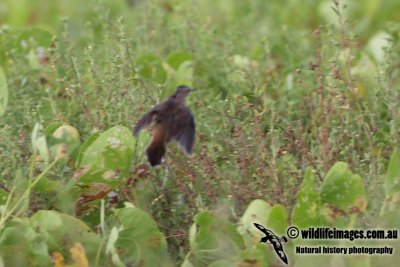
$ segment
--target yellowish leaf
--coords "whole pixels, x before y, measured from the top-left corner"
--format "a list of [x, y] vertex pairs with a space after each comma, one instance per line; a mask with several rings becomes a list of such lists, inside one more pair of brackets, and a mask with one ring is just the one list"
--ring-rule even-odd
[[79, 243], [75, 243], [73, 247], [70, 248], [70, 252], [74, 262], [73, 267], [89, 267], [89, 265], [85, 252], [84, 247]]
[[52, 257], [54, 263], [54, 267], [63, 267], [65, 266], [64, 259], [63, 255], [61, 253], [57, 252], [53, 252]]

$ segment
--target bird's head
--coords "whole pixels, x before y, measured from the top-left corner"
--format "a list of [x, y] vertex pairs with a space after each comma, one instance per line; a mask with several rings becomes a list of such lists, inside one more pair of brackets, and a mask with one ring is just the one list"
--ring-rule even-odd
[[185, 85], [181, 85], [177, 87], [175, 92], [174, 95], [175, 96], [178, 98], [184, 98], [191, 92], [195, 90]]

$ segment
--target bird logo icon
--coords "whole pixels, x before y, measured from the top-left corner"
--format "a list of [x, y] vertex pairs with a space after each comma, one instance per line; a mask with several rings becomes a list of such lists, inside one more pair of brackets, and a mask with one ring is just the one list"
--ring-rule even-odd
[[282, 243], [288, 241], [286, 237], [285, 236], [279, 237], [275, 235], [272, 231], [259, 224], [255, 223], [254, 222], [255, 227], [265, 234], [265, 236], [261, 238], [260, 242], [268, 244], [272, 244], [276, 253], [281, 260], [285, 263], [288, 264], [288, 260], [286, 255], [283, 249]]

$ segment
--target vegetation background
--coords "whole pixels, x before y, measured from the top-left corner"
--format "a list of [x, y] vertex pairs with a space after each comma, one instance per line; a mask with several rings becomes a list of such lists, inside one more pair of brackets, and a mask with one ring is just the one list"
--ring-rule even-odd
[[[399, 34], [400, 2], [396, 0], [335, 1], [321, 0], [264, 1], [204, 0], [147, 0], [89, 1], [1, 0], [0, 8], [0, 266], [277, 266], [281, 263], [270, 246], [258, 243], [261, 233], [251, 224], [258, 222], [284, 236], [288, 225], [354, 228], [398, 228], [400, 189], [400, 160], [397, 152], [400, 142], [400, 45]], [[181, 83], [197, 88], [188, 101], [197, 122], [197, 141], [193, 157], [186, 157], [174, 145], [170, 146], [166, 164], [158, 169], [149, 169], [143, 152], [151, 135], [146, 131], [136, 138], [131, 135], [130, 128], [147, 109], [170, 94]], [[284, 246], [292, 266], [398, 266], [400, 241], [347, 243], [342, 240], [325, 242], [338, 246], [388, 246], [396, 248], [391, 256], [295, 255], [294, 247], [310, 242], [292, 240]]]

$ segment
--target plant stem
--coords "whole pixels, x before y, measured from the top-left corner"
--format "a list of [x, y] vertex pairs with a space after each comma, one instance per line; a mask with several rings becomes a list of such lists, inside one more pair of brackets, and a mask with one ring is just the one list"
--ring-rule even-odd
[[2, 213], [2, 215], [0, 219], [0, 234], [4, 226], [5, 222], [10, 218], [15, 211], [20, 205], [30, 194], [31, 189], [35, 186], [48, 171], [58, 162], [59, 158], [56, 158], [53, 162], [49, 164], [45, 170], [40, 174], [37, 177], [33, 182], [31, 182], [27, 189], [24, 192], [18, 200], [8, 212], [6, 212], [6, 209], [9, 204], [11, 200], [12, 194], [15, 188], [15, 187], [12, 189], [7, 199], [7, 201], [5, 205], [4, 213]]

